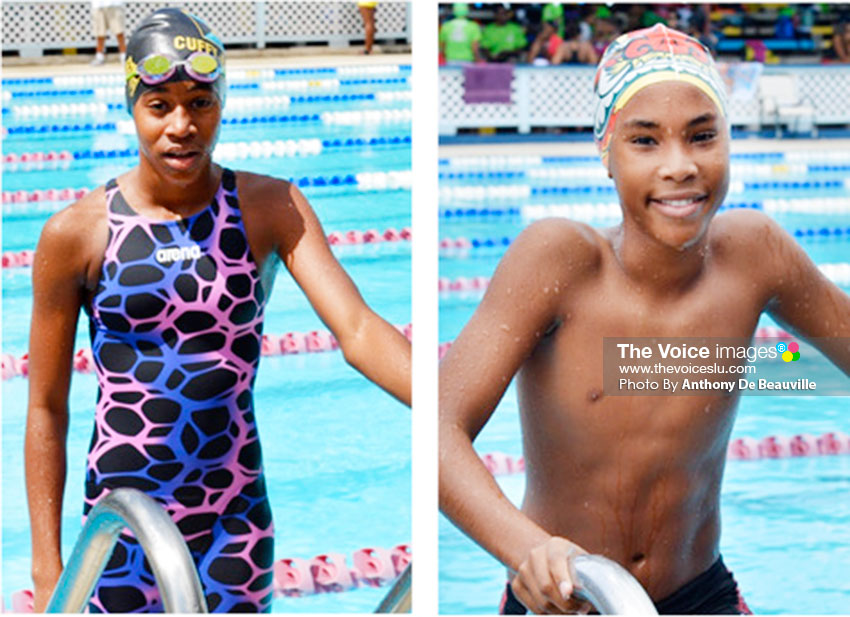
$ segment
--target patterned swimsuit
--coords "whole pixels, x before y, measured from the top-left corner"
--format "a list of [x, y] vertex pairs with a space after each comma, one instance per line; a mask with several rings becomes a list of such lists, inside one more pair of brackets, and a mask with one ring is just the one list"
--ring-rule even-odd
[[[273, 552], [273, 526], [262, 472], [261, 453], [253, 410], [252, 389], [260, 352], [265, 294], [258, 269], [248, 247], [238, 203], [234, 173], [224, 169], [220, 186], [210, 206], [181, 221], [155, 221], [139, 215], [128, 206], [114, 179], [106, 185], [109, 237], [99, 284], [90, 307], [90, 331], [99, 387], [94, 431], [87, 461], [85, 513], [112, 488], [129, 487], [140, 489], [161, 503], [181, 530], [197, 566], [211, 612], [259, 612], [270, 608]], [[137, 541], [123, 534], [93, 595], [90, 610], [113, 612], [159, 611], [163, 609], [151, 570]]]

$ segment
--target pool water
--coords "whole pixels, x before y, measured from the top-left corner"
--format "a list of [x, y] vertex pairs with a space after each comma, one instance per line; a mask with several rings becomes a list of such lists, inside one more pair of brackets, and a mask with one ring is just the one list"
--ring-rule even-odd
[[[721, 551], [751, 609], [758, 614], [799, 613], [844, 614], [850, 604], [850, 493], [850, 455], [775, 460], [728, 461], [721, 498], [723, 529]], [[558, 213], [558, 205], [581, 203], [591, 206], [582, 220], [596, 226], [616, 225], [620, 216], [599, 216], [600, 205], [616, 201], [595, 157], [548, 157], [494, 156], [455, 156], [441, 160], [440, 238], [478, 240], [480, 247], [441, 249], [440, 276], [451, 279], [491, 276], [509, 241], [534, 219]], [[767, 142], [757, 154], [737, 154], [732, 157], [733, 179], [752, 181], [753, 165], [772, 167], [756, 180], [778, 186], [746, 187], [728, 197], [727, 203], [745, 202], [766, 210], [790, 233], [803, 229], [841, 228], [842, 234], [803, 235], [797, 239], [816, 264], [850, 262], [850, 189], [844, 184], [846, 173], [833, 159], [841, 154], [819, 143], [804, 152], [782, 152], [777, 142]], [[440, 612], [452, 614], [495, 613], [506, 581], [505, 568], [441, 516], [439, 526]], [[817, 435], [830, 431], [850, 432], [849, 397], [766, 397], [742, 396], [732, 438], [807, 433]], [[503, 452], [515, 458], [522, 454], [516, 389], [513, 383], [473, 445], [478, 453]], [[439, 342], [453, 341], [474, 311], [482, 292], [441, 293]], [[520, 505], [525, 485], [524, 475], [497, 476], [499, 485], [513, 503]], [[798, 211], [784, 212], [770, 211], [781, 200], [789, 200]], [[845, 207], [836, 209], [826, 206], [825, 197], [845, 199]], [[763, 315], [758, 326], [776, 325]], [[501, 192], [492, 188], [501, 186], [513, 187]], [[525, 190], [525, 197], [512, 197]]]
[[[265, 474], [276, 527], [275, 560], [292, 557], [307, 559], [328, 552], [344, 553], [352, 567], [351, 553], [365, 547], [389, 548], [410, 541], [410, 411], [350, 368], [339, 352], [263, 357], [256, 380], [255, 407], [263, 451]], [[218, 143], [298, 139], [361, 140], [348, 146], [327, 146], [317, 155], [257, 157], [223, 161], [227, 167], [291, 179], [342, 176], [349, 174], [410, 172], [410, 122], [376, 123], [342, 127], [320, 123], [275, 123], [224, 124]], [[3, 383], [2, 446], [2, 592], [8, 604], [11, 593], [30, 588], [30, 544], [22, 461], [27, 379], [15, 378]], [[410, 242], [335, 248], [335, 253], [371, 307], [393, 325], [410, 323]], [[408, 227], [410, 223], [410, 190], [404, 188], [369, 190], [353, 185], [301, 186], [327, 232]], [[63, 555], [67, 558], [81, 528], [84, 464], [92, 427], [96, 388], [95, 375], [74, 373], [69, 401], [68, 472], [62, 523]], [[68, 169], [23, 170], [4, 173], [3, 191], [74, 187], [92, 188], [132, 167], [135, 157], [93, 161], [85, 158], [72, 161]], [[4, 139], [4, 152], [107, 150], [130, 148], [136, 144], [132, 135], [115, 131], [82, 130], [71, 133], [11, 133]], [[267, 307], [264, 331], [269, 334], [326, 330], [285, 268], [280, 269]], [[3, 353], [26, 354], [32, 301], [29, 268], [3, 269]], [[361, 587], [345, 593], [274, 599], [274, 612], [371, 612], [388, 589]], [[4, 204], [3, 251], [32, 249], [49, 214], [66, 203]], [[409, 100], [387, 101], [367, 100], [292, 103], [286, 113], [320, 114], [340, 109], [375, 110], [409, 109]], [[124, 111], [112, 110], [107, 118], [21, 119], [10, 112], [4, 113], [4, 126], [43, 126], [58, 123], [92, 124], [129, 119]], [[409, 89], [409, 67], [400, 66], [401, 82], [342, 85], [339, 90], [350, 94]], [[328, 71], [323, 69], [315, 74], [279, 75], [242, 83], [276, 84], [275, 96], [285, 92], [286, 79], [318, 79]], [[75, 347], [89, 348], [87, 320], [81, 315]], [[32, 97], [4, 97], [4, 108], [45, 102]], [[7, 92], [27, 91], [27, 85], [5, 84]], [[238, 112], [229, 116], [257, 118], [258, 111]], [[227, 97], [251, 95], [251, 88], [241, 88]], [[85, 96], [69, 96], [66, 101], [89, 101]]]

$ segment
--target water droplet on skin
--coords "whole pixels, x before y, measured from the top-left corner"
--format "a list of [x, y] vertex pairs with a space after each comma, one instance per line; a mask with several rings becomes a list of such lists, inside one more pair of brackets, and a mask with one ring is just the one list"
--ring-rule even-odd
[[544, 295], [549, 293], [549, 287], [544, 287], [543, 290]]
[[506, 295], [510, 295], [512, 294], [512, 290], [511, 288], [507, 288], [506, 291]]
[[501, 324], [500, 327], [500, 329], [506, 332], [510, 332], [510, 326], [507, 324]]

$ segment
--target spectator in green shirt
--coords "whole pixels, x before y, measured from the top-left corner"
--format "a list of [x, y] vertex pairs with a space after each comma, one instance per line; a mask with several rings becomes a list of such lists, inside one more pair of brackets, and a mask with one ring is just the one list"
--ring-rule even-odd
[[564, 10], [562, 5], [558, 3], [549, 3], [544, 6], [542, 12], [541, 21], [542, 23], [555, 22], [556, 31], [558, 36], [563, 40], [565, 33], [565, 27]]
[[441, 26], [439, 36], [440, 52], [448, 63], [461, 62], [483, 61], [479, 48], [479, 43], [481, 39], [481, 29], [477, 23], [466, 18], [469, 11], [468, 5], [463, 3], [454, 3], [453, 8], [454, 19], [447, 21]]
[[511, 21], [512, 13], [505, 5], [499, 5], [496, 10], [495, 21], [484, 28], [481, 41], [482, 52], [489, 61], [496, 62], [514, 61], [518, 58], [519, 52], [526, 47], [527, 43], [524, 29], [518, 23]]

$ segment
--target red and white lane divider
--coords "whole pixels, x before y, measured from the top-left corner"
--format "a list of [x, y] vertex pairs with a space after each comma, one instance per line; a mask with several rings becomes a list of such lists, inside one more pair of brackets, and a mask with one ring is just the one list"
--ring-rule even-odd
[[[289, 355], [332, 351], [339, 348], [339, 343], [331, 333], [326, 331], [313, 331], [309, 332], [289, 332], [281, 335], [269, 334], [263, 334], [261, 345], [261, 355], [266, 356]], [[18, 357], [12, 354], [7, 353], [0, 356], [0, 375], [4, 381], [19, 376], [28, 378], [29, 370], [29, 361], [28, 354]], [[95, 371], [94, 359], [90, 348], [82, 348], [77, 351], [73, 357], [72, 363], [74, 371], [82, 373], [90, 373]], [[412, 324], [394, 326], [409, 340], [412, 340]]]
[[21, 169], [36, 169], [45, 168], [49, 169], [64, 168], [70, 165], [74, 159], [73, 153], [67, 150], [59, 151], [12, 153], [5, 154], [2, 158], [3, 166], [6, 171], [15, 171]]
[[[338, 231], [331, 232], [327, 237], [328, 243], [333, 246], [339, 246], [373, 244], [392, 242], [407, 242], [411, 240], [413, 234], [408, 226], [401, 229], [389, 228], [382, 232], [376, 229], [371, 229], [363, 231], [357, 230], [352, 230], [344, 232]], [[21, 251], [9, 251], [2, 253], [2, 268], [8, 268], [27, 267], [33, 265], [34, 251], [29, 249]]]
[[[850, 455], [850, 435], [839, 431], [816, 435], [805, 433], [792, 436], [779, 435], [769, 436], [759, 439], [748, 437], [734, 439], [727, 446], [727, 460], [751, 460], [792, 458], [841, 455]], [[525, 462], [522, 456], [516, 457], [500, 452], [491, 452], [479, 456], [485, 466], [494, 476], [518, 474], [525, 472]]]
[[352, 554], [353, 568], [347, 565], [345, 555], [338, 553], [326, 553], [307, 560], [296, 558], [281, 559], [274, 563], [274, 588], [276, 596], [298, 597], [312, 594], [345, 591], [358, 587], [376, 587], [386, 585], [394, 581], [412, 560], [412, 553], [409, 545], [403, 544], [390, 549], [376, 548], [360, 549]]
[[[755, 333], [755, 338], [776, 338], [793, 337], [794, 335], [778, 327], [772, 326], [765, 326], [757, 329]], [[438, 347], [439, 358], [442, 359], [445, 354], [451, 346], [453, 342], [448, 340], [447, 342], [441, 343]]]
[[345, 232], [334, 231], [327, 235], [327, 239], [330, 245], [334, 246], [341, 245], [352, 245], [391, 242], [410, 241], [412, 238], [412, 232], [410, 227], [405, 227], [400, 230], [389, 228], [383, 232], [373, 229], [363, 231], [353, 230]]
[[43, 190], [39, 189], [32, 191], [19, 190], [17, 191], [3, 191], [2, 196], [2, 203], [6, 204], [67, 201], [79, 199], [86, 195], [91, 190], [84, 187], [77, 188], [69, 187], [60, 189], [52, 188]]
[[[273, 588], [275, 597], [299, 597], [323, 593], [342, 592], [361, 587], [378, 587], [390, 584], [402, 573], [412, 559], [410, 544], [401, 544], [391, 548], [363, 548], [351, 554], [353, 566], [349, 567], [343, 553], [324, 553], [310, 559], [288, 558], [277, 560], [273, 565]], [[21, 590], [11, 594], [9, 612], [18, 613], [33, 613], [34, 598], [32, 590]], [[4, 599], [0, 598], [0, 611], [7, 612]]]

